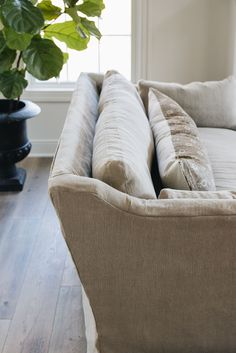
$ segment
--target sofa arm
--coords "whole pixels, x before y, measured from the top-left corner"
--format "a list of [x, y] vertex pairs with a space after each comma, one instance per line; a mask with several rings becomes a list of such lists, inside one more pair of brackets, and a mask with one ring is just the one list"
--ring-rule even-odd
[[139, 216], [148, 217], [169, 217], [214, 216], [220, 215], [218, 216], [236, 215], [236, 201], [234, 198], [226, 197], [220, 200], [216, 198], [210, 198], [202, 199], [198, 198], [174, 199], [147, 199], [140, 199], [121, 192], [115, 189], [101, 181], [93, 178], [83, 177], [68, 173], [49, 177], [49, 190], [52, 197], [60, 192], [65, 193], [72, 193], [93, 195], [93, 197], [99, 199], [101, 203], [105, 203], [118, 210]]
[[236, 268], [235, 264], [236, 252], [236, 200], [159, 200], [152, 201], [135, 199], [119, 192], [96, 180], [72, 175], [61, 175], [50, 179], [49, 186], [51, 197], [59, 216], [65, 237], [92, 308], [98, 333], [98, 348], [101, 353], [160, 352], [158, 351], [189, 353], [210, 352], [236, 352]]

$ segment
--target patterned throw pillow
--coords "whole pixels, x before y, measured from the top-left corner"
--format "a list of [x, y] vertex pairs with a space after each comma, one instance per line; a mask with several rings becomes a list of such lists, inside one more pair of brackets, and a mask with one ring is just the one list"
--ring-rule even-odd
[[174, 100], [154, 89], [150, 89], [149, 94], [149, 117], [155, 140], [159, 170], [163, 185], [170, 188], [185, 190], [194, 190], [211, 191], [215, 190], [215, 183], [210, 163], [205, 149], [202, 145], [200, 141], [198, 130], [194, 122], [191, 118]]

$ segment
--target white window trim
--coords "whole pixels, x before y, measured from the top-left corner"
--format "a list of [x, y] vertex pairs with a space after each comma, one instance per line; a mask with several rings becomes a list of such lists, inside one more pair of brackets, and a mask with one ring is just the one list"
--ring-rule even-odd
[[139, 78], [147, 79], [147, 69], [148, 37], [148, 0], [132, 0], [132, 38], [131, 59], [131, 63], [132, 71], [131, 75], [132, 79], [132, 82], [137, 82]]
[[[147, 27], [148, 23], [147, 19], [148, 13], [148, 0], [132, 0], [131, 39], [132, 37], [131, 50], [131, 65], [132, 69], [131, 76], [132, 82], [137, 82], [138, 79], [143, 78], [147, 78], [147, 62], [148, 44]], [[31, 100], [37, 102], [70, 102], [72, 94], [74, 87], [74, 83], [63, 83], [60, 88], [60, 83], [58, 83], [57, 87], [54, 86], [50, 87], [45, 81], [45, 84], [40, 84], [40, 88], [29, 84], [28, 88], [24, 92], [22, 98]]]

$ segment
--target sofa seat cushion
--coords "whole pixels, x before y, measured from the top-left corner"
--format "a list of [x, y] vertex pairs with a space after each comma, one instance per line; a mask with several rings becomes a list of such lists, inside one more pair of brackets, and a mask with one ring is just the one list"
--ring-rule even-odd
[[236, 131], [226, 129], [208, 128], [199, 128], [200, 138], [203, 143], [207, 149], [209, 158], [212, 166], [216, 187], [217, 190], [236, 190]]

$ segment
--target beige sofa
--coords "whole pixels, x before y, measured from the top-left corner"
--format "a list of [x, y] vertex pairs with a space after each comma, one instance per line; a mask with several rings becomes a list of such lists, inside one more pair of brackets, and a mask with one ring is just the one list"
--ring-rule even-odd
[[[76, 88], [53, 164], [49, 182], [49, 189], [52, 201], [59, 217], [63, 233], [79, 273], [84, 290], [84, 306], [87, 341], [87, 352], [116, 353], [236, 353], [236, 207], [235, 192], [220, 191], [220, 199], [211, 194], [213, 198], [206, 199], [182, 198], [147, 200], [136, 198], [120, 192], [98, 180], [91, 178], [91, 164], [93, 140], [97, 112], [90, 107], [91, 93], [84, 89], [83, 80], [80, 78]], [[201, 128], [200, 133], [208, 149], [218, 190], [236, 190], [236, 183], [232, 182], [236, 174], [236, 132], [232, 130]], [[102, 76], [90, 75], [97, 83], [98, 95], [101, 86]]]

